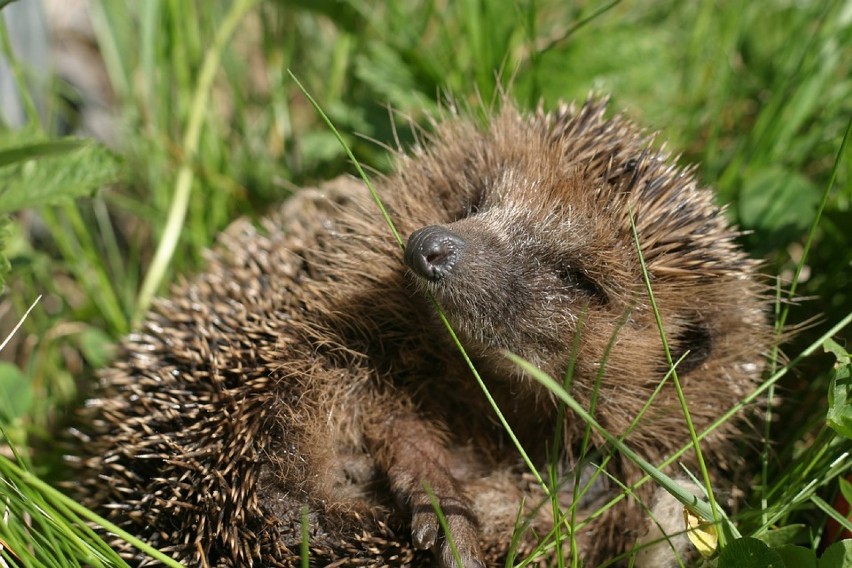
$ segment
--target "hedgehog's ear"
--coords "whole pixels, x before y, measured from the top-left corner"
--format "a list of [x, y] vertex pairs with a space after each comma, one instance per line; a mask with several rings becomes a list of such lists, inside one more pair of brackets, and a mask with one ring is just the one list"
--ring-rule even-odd
[[693, 319], [674, 338], [670, 344], [672, 361], [676, 362], [688, 352], [685, 359], [677, 366], [678, 375], [683, 375], [699, 367], [711, 355], [713, 344], [713, 339], [709, 329], [703, 321]]

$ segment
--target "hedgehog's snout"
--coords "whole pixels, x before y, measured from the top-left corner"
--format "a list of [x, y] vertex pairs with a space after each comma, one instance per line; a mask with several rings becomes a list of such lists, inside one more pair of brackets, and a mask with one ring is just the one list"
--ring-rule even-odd
[[407, 265], [416, 275], [433, 282], [440, 280], [452, 272], [466, 243], [461, 236], [441, 226], [431, 225], [418, 230], [412, 233], [405, 248], [404, 260]]

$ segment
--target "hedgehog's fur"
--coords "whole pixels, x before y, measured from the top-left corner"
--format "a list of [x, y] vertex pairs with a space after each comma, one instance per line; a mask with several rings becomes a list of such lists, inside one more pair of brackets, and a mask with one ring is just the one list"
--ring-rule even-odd
[[[572, 396], [588, 408], [596, 391], [594, 416], [611, 434], [624, 434], [668, 369], [631, 233], [631, 211], [674, 360], [689, 351], [678, 373], [699, 432], [752, 390], [770, 339], [756, 266], [734, 243], [735, 235], [708, 191], [624, 117], [604, 118], [605, 102], [595, 101], [525, 117], [508, 104], [485, 125], [452, 115], [436, 126], [428, 141], [397, 157], [397, 172], [377, 182], [379, 194], [402, 236], [429, 225], [441, 225], [467, 242], [448, 277], [427, 284], [403, 265], [403, 254], [366, 190], [352, 179], [302, 193], [259, 224], [239, 220], [221, 237], [205, 272], [175, 286], [169, 299], [158, 301], [142, 329], [125, 340], [119, 360], [101, 374], [102, 388], [85, 412], [86, 454], [80, 461], [79, 495], [122, 527], [193, 566], [291, 566], [299, 563], [302, 514], [309, 520], [311, 560], [315, 566], [431, 565], [434, 557], [415, 548], [432, 547], [443, 565], [453, 563], [422, 488], [425, 481], [438, 496], [465, 567], [505, 559], [522, 501], [533, 528], [518, 539], [522, 553], [549, 531], [551, 506], [528, 474], [424, 291], [432, 292], [522, 443], [542, 472], [552, 452], [557, 406], [553, 397], [503, 356], [508, 349], [560, 380], [573, 360]], [[647, 483], [590, 523], [577, 536], [579, 552], [590, 566], [628, 550], [650, 526], [639, 498], [651, 507], [654, 491]], [[667, 383], [627, 439], [627, 444], [655, 464], [688, 443], [689, 435], [673, 386]], [[559, 471], [572, 480], [586, 425], [569, 411], [560, 427]], [[703, 451], [712, 471], [720, 473], [742, 427], [730, 421], [703, 440]], [[602, 475], [577, 508], [577, 520], [620, 491]], [[639, 469], [616, 451], [605, 468], [624, 484], [640, 478]], [[594, 434], [588, 462], [600, 463], [610, 449]], [[567, 482], [561, 501], [568, 508], [573, 490]], [[122, 550], [138, 564], [138, 553], [123, 544]], [[680, 461], [695, 466], [688, 453]]]

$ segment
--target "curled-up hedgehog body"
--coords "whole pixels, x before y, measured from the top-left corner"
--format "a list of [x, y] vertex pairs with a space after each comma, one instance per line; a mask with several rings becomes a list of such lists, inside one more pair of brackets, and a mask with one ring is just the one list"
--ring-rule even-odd
[[[511, 351], [567, 385], [568, 391], [606, 429], [651, 463], [661, 463], [690, 440], [675, 388], [667, 383], [655, 393], [670, 367], [646, 289], [631, 227], [631, 214], [668, 342], [696, 429], [702, 431], [754, 388], [769, 340], [761, 285], [710, 193], [624, 117], [604, 118], [605, 104], [595, 101], [525, 116], [508, 105], [484, 125], [456, 116], [439, 123], [426, 142], [398, 156], [396, 172], [378, 181], [378, 192], [398, 230], [409, 238], [404, 253], [361, 183], [346, 179], [303, 192], [257, 224], [239, 220], [222, 235], [205, 271], [174, 287], [168, 299], [159, 300], [142, 328], [124, 341], [120, 358], [101, 374], [101, 389], [86, 410], [86, 456], [80, 460], [79, 490], [84, 502], [100, 509], [122, 527], [189, 564], [205, 566], [289, 566], [301, 563], [304, 527], [310, 561], [316, 566], [497, 565], [532, 552], [552, 532], [555, 507], [524, 463], [436, 311], [433, 298], [536, 468], [558, 472], [557, 501], [577, 532], [537, 551], [542, 560], [574, 552], [590, 566], [618, 557], [658, 534], [682, 532], [682, 523], [650, 517], [666, 509], [664, 497], [647, 482], [600, 513], [599, 508], [641, 477], [641, 470], [593, 431], [587, 441], [586, 424], [505, 356]], [[729, 420], [701, 442], [712, 473], [723, 474], [742, 425]], [[639, 562], [661, 567], [686, 550], [682, 534], [648, 547]], [[433, 496], [446, 519], [445, 533], [433, 508]], [[123, 549], [136, 564], [146, 562], [126, 545]], [[679, 462], [694, 468], [695, 456], [686, 452]]]

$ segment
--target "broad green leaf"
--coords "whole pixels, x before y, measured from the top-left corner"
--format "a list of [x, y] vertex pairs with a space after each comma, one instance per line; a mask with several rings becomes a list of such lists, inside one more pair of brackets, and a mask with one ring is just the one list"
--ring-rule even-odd
[[19, 160], [25, 155], [33, 158], [26, 161], [17, 161], [0, 167], [0, 214], [13, 212], [24, 208], [51, 205], [88, 195], [107, 184], [117, 181], [121, 173], [121, 161], [115, 154], [106, 148], [93, 142], [81, 142], [78, 147], [71, 149], [78, 141], [69, 139], [55, 146], [50, 143], [36, 144], [14, 148], [7, 148], [3, 152], [7, 159]]
[[772, 548], [776, 548], [790, 544], [800, 544], [808, 542], [808, 528], [802, 524], [791, 524], [767, 531], [755, 536], [760, 540], [764, 542]]
[[410, 66], [404, 62], [399, 52], [387, 45], [379, 42], [370, 42], [365, 53], [355, 59], [355, 71], [358, 78], [373, 89], [377, 94], [378, 100], [385, 101], [393, 107], [406, 110], [423, 108], [432, 105], [429, 100], [420, 90], [424, 86], [419, 84]]
[[749, 537], [745, 537], [731, 542], [721, 551], [718, 564], [718, 568], [788, 568], [778, 553], [771, 549], [763, 542], [757, 539]]
[[304, 163], [313, 165], [331, 161], [340, 158], [343, 153], [338, 142], [332, 134], [325, 131], [319, 131], [306, 134], [302, 136], [299, 142], [301, 154]]
[[823, 347], [826, 352], [832, 353], [840, 364], [849, 364], [852, 358], [845, 348], [832, 339], [829, 339], [824, 342]]
[[68, 153], [89, 143], [82, 139], [68, 138], [66, 139], [35, 143], [8, 148], [0, 150], [0, 167], [6, 166], [14, 163], [24, 161]]
[[364, 25], [364, 17], [359, 8], [359, 3], [349, 2], [337, 0], [286, 0], [288, 1], [278, 0], [282, 4], [292, 4], [301, 8], [321, 14], [327, 17], [344, 30], [351, 32], [361, 32]]
[[774, 165], [747, 177], [739, 198], [739, 211], [740, 221], [744, 227], [769, 232], [778, 232], [790, 230], [803, 231], [812, 223], [819, 201], [819, 192], [811, 181], [797, 173]]
[[824, 343], [824, 350], [833, 353], [836, 358], [836, 362], [833, 369], [828, 394], [829, 407], [827, 415], [827, 424], [839, 434], [852, 440], [852, 397], [850, 397], [850, 388], [852, 388], [852, 362], [848, 353], [837, 343], [830, 339]]
[[32, 386], [29, 377], [23, 374], [17, 366], [8, 362], [0, 362], [0, 415], [5, 421], [10, 422], [24, 415], [31, 407], [33, 400]]
[[775, 550], [783, 560], [787, 568], [818, 568], [816, 553], [812, 550], [801, 546], [789, 545], [785, 545]]
[[830, 546], [821, 557], [818, 564], [818, 568], [852, 568], [852, 540], [847, 539], [836, 543]]
[[79, 346], [87, 362], [93, 367], [97, 368], [106, 365], [112, 358], [114, 354], [114, 343], [112, 339], [108, 334], [101, 330], [93, 327], [89, 327], [81, 333], [79, 340]]

